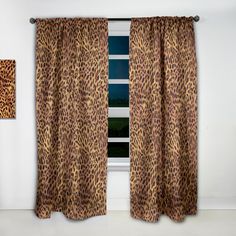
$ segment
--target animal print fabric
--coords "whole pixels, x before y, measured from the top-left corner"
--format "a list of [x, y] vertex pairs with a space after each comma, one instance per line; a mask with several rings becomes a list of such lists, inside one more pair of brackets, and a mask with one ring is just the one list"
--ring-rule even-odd
[[36, 207], [35, 211], [38, 218], [49, 218], [52, 211], [60, 211], [68, 218], [76, 220], [83, 219], [93, 216], [106, 214], [107, 145], [108, 140], [108, 23], [106, 19], [77, 18], [73, 19], [57, 18], [55, 19], [37, 19], [36, 48], [36, 106], [38, 161], [38, 181]]
[[0, 118], [15, 118], [15, 68], [15, 61], [13, 60], [0, 60]]
[[131, 169], [130, 177], [131, 197], [131, 215], [135, 218], [151, 222], [157, 221], [161, 214], [165, 214], [175, 221], [182, 221], [186, 215], [196, 214], [197, 210], [197, 86], [196, 63], [193, 19], [184, 17], [154, 17], [152, 18], [138, 18], [132, 19], [130, 37], [130, 147]]

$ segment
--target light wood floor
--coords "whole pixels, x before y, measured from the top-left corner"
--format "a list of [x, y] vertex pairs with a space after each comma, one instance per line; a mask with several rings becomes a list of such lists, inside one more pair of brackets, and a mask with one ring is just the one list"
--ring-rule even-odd
[[129, 216], [129, 212], [123, 211], [111, 211], [105, 216], [94, 217], [83, 221], [72, 221], [68, 220], [60, 213], [56, 213], [52, 214], [51, 219], [45, 220], [40, 220], [34, 215], [33, 211], [27, 210], [0, 210], [0, 236], [71, 236], [69, 235], [78, 236], [125, 236], [163, 236], [197, 236], [236, 236], [236, 210], [200, 210], [197, 216], [188, 216], [185, 221], [181, 223], [175, 223], [165, 216], [162, 216], [158, 223], [148, 223], [133, 219]]

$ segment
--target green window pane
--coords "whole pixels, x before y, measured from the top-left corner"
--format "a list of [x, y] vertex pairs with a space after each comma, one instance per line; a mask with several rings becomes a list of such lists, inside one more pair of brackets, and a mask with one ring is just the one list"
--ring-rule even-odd
[[108, 157], [129, 157], [129, 143], [127, 142], [128, 143], [122, 142], [123, 143], [113, 142], [109, 142], [108, 145]]
[[108, 137], [129, 137], [129, 118], [108, 118]]

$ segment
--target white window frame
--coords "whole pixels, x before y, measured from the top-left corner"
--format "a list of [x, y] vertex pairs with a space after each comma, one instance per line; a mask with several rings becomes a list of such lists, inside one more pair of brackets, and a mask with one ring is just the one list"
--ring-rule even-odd
[[[109, 36], [129, 36], [130, 32], [130, 21], [113, 21], [108, 23], [108, 32]], [[129, 171], [130, 169], [130, 158], [121, 158], [117, 157], [115, 158], [108, 158], [108, 171]], [[115, 117], [119, 117], [130, 118], [129, 111], [129, 107], [125, 108], [115, 107], [109, 107], [109, 113], [108, 118]], [[109, 84], [129, 84], [129, 80], [127, 79], [111, 79], [113, 80], [109, 80]], [[108, 142], [129, 142], [131, 138], [108, 138]], [[129, 55], [109, 55], [109, 59], [129, 59]]]

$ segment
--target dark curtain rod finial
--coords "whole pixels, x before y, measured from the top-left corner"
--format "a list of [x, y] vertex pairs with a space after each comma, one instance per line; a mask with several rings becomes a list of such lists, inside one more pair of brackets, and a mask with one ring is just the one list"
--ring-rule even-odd
[[[108, 20], [113, 21], [129, 21], [132, 19], [130, 18], [108, 18]], [[196, 22], [198, 22], [200, 19], [201, 18], [197, 15], [193, 17], [193, 20]], [[30, 18], [30, 23], [32, 24], [36, 23], [36, 19], [34, 18]]]
[[197, 15], [193, 17], [194, 21], [197, 22], [200, 20], [200, 17]]
[[37, 20], [33, 18], [29, 18], [31, 19], [29, 20], [31, 24], [34, 24], [36, 21]]

